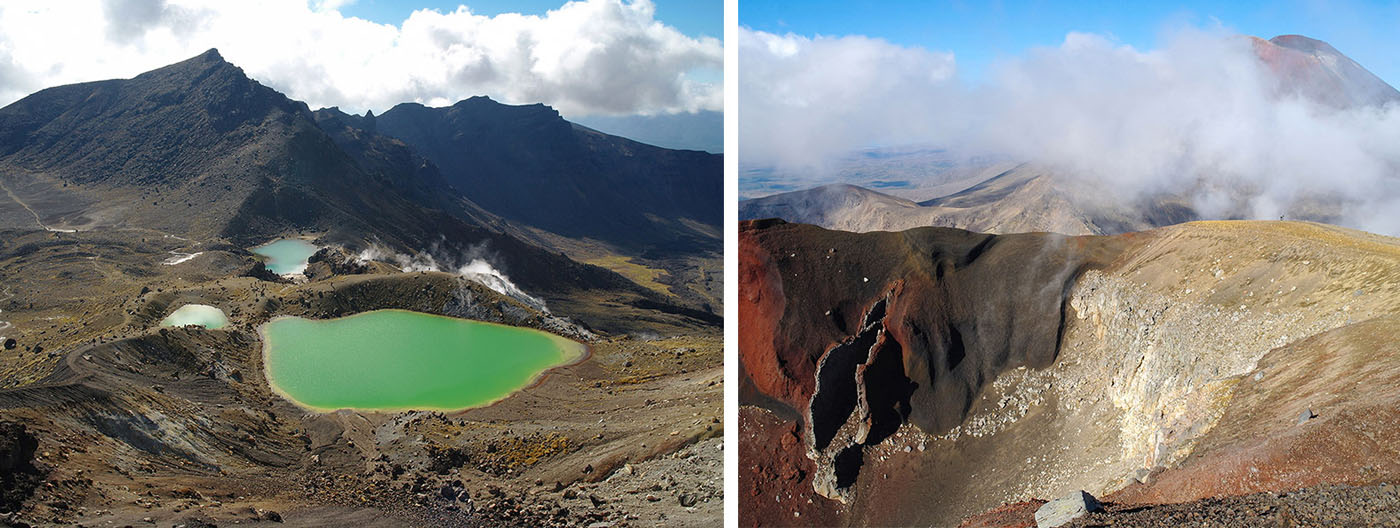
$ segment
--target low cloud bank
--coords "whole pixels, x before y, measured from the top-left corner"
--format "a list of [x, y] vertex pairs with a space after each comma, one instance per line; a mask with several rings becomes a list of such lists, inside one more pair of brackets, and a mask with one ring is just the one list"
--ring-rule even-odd
[[974, 85], [959, 79], [953, 54], [906, 47], [871, 38], [780, 35], [740, 28], [740, 153], [744, 166], [770, 166], [785, 174], [824, 175], [843, 154], [873, 145], [932, 144], [971, 156], [1002, 155], [1051, 166], [1059, 174], [1093, 183], [1096, 191], [1129, 199], [1156, 192], [1189, 195], [1198, 211], [1207, 217], [1238, 216], [1267, 219], [1309, 214], [1300, 203], [1326, 204], [1341, 224], [1381, 233], [1400, 234], [1400, 104], [1336, 107], [1300, 95], [1308, 90], [1289, 89], [1258, 57], [1252, 40], [1224, 30], [1180, 29], [1158, 49], [1142, 51], [1094, 34], [1070, 33], [1059, 46], [1039, 48], [991, 67], [985, 81]]

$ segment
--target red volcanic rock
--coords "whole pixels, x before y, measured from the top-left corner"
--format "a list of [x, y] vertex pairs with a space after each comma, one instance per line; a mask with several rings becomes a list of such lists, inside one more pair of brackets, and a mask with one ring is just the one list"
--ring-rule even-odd
[[1325, 42], [1297, 35], [1285, 35], [1266, 40], [1252, 37], [1255, 53], [1273, 74], [1277, 82], [1276, 93], [1283, 96], [1299, 96], [1338, 108], [1377, 105], [1400, 101], [1400, 92]]
[[746, 221], [739, 224], [739, 326], [742, 330], [739, 335], [739, 349], [748, 353], [739, 355], [744, 387], [749, 396], [766, 395], [790, 406], [794, 409], [801, 408], [802, 395], [810, 395], [813, 389], [815, 363], [806, 361], [787, 361], [778, 354], [779, 341], [786, 341], [784, 333], [779, 333], [778, 324], [786, 307], [782, 280], [773, 261], [773, 257], [754, 240], [754, 234], [764, 221]]
[[[946, 228], [924, 228], [900, 232], [850, 233], [773, 220], [740, 223], [740, 360], [751, 388], [802, 413], [811, 402], [819, 374], [816, 367], [841, 347], [857, 344], [868, 329], [879, 324], [880, 336], [870, 335], [849, 361], [849, 368], [879, 369], [884, 353], [897, 356], [895, 373], [919, 384], [910, 395], [909, 420], [930, 432], [947, 430], [961, 421], [963, 410], [984, 380], [991, 379], [1002, 369], [1023, 365], [1046, 366], [1055, 358], [1067, 289], [1082, 270], [1108, 263], [1123, 244], [1109, 237], [1067, 237], [1050, 234], [987, 235]], [[838, 373], [845, 380], [855, 372]]]
[[[1007, 368], [1049, 366], [1057, 355], [1069, 288], [1083, 270], [1107, 265], [1124, 247], [1124, 238], [1070, 237], [1045, 233], [990, 235], [945, 228], [923, 228], [900, 232], [851, 233], [773, 220], [741, 222], [739, 240], [741, 401], [802, 420], [805, 454], [816, 461], [818, 489], [825, 496], [844, 499], [862, 464], [861, 445], [876, 445], [907, 422], [936, 435], [960, 424], [983, 385]], [[855, 432], [845, 427], [855, 419]]]

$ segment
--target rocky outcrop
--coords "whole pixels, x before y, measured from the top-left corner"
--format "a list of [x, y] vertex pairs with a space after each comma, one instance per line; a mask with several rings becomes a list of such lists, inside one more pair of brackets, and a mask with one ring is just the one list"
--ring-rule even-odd
[[821, 495], [844, 501], [860, 467], [863, 447], [878, 444], [907, 421], [932, 434], [947, 431], [961, 423], [983, 384], [1004, 370], [1021, 366], [1047, 367], [1056, 357], [1068, 290], [1083, 270], [1106, 265], [1120, 247], [1110, 239], [1039, 234], [995, 236], [941, 228], [861, 234], [830, 231], [811, 226], [769, 221], [741, 225], [741, 363], [755, 393], [746, 401], [768, 404], [760, 395], [801, 411], [809, 457], [818, 463], [814, 486]]
[[262, 262], [256, 262], [239, 275], [242, 276], [255, 278], [261, 281], [287, 283], [291, 281], [272, 271]]
[[23, 424], [5, 421], [0, 423], [0, 514], [15, 512], [32, 493], [42, 480], [44, 474], [34, 465], [34, 456], [38, 446], [38, 441], [26, 428]]
[[320, 249], [310, 256], [307, 261], [307, 266], [304, 273], [309, 280], [318, 280], [337, 275], [349, 275], [369, 273], [371, 269], [369, 265], [348, 255], [341, 248], [328, 246]]
[[580, 341], [595, 341], [598, 337], [584, 327], [565, 318], [535, 310], [514, 299], [490, 290], [479, 283], [464, 279], [456, 279], [457, 286], [441, 309], [442, 314], [461, 318], [506, 324], [514, 326], [528, 326]]

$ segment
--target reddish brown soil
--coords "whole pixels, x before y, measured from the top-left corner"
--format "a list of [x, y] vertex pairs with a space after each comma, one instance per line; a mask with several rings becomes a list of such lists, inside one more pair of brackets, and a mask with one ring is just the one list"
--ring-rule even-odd
[[785, 420], [766, 410], [750, 406], [741, 406], [739, 413], [739, 428], [741, 439], [739, 446], [739, 498], [740, 526], [832, 526], [840, 524], [835, 502], [816, 495], [812, 487], [812, 462], [805, 456], [799, 426], [796, 422]]
[[1047, 502], [1043, 500], [1031, 500], [1004, 505], [989, 511], [964, 520], [958, 528], [1035, 528], [1034, 512]]

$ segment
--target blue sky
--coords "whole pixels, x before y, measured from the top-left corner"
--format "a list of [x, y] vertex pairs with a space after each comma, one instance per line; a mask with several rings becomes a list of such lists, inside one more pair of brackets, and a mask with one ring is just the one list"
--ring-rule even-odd
[[955, 53], [960, 73], [972, 81], [980, 79], [987, 66], [1000, 58], [1021, 55], [1028, 47], [1058, 45], [1069, 30], [1104, 34], [1140, 49], [1154, 49], [1161, 34], [1181, 25], [1212, 27], [1218, 24], [1237, 32], [1267, 38], [1282, 34], [1300, 34], [1326, 41], [1392, 85], [1400, 88], [1400, 2], [1333, 2], [1317, 0], [1287, 0], [1268, 2], [1243, 2], [1197, 1], [1159, 2], [927, 1], [815, 0], [801, 1], [739, 0], [739, 24], [750, 28], [780, 34], [791, 32], [803, 36], [824, 35], [835, 36], [855, 34], [881, 38], [897, 44]]
[[[473, 13], [489, 16], [507, 12], [540, 15], [563, 4], [565, 0], [489, 0], [447, 1], [443, 0], [407, 2], [390, 0], [357, 0], [339, 9], [342, 14], [381, 23], [398, 25], [413, 11], [426, 8], [446, 12], [454, 11], [459, 5], [467, 5]], [[656, 18], [692, 37], [703, 36], [723, 38], [723, 0], [653, 0], [656, 7]]]

